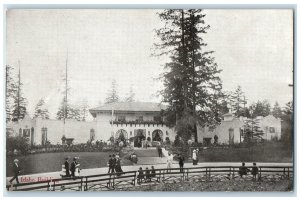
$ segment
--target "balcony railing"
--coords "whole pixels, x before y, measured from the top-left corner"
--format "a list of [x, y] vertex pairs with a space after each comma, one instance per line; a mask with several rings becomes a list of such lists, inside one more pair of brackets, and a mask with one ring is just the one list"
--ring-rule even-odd
[[[113, 120], [113, 124], [119, 125], [119, 124], [123, 125], [122, 124], [128, 125], [126, 124], [133, 125], [142, 125], [140, 124], [144, 125], [142, 124], [147, 125], [164, 125], [164, 122], [162, 121], [146, 120], [137, 120], [133, 121], [121, 120]], [[110, 120], [110, 125], [112, 122], [112, 120]]]

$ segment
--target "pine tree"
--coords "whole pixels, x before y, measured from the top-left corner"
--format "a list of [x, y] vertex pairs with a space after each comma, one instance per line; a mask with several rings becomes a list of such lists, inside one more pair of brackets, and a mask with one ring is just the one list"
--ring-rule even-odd
[[258, 101], [250, 106], [249, 110], [251, 110], [253, 114], [252, 113], [252, 117], [263, 116], [263, 117], [267, 116], [271, 114], [271, 108], [270, 103], [266, 100], [262, 100], [264, 101]]
[[16, 121], [15, 122], [23, 119], [25, 116], [27, 112], [26, 109], [27, 101], [25, 97], [23, 96], [22, 89], [22, 85], [23, 85], [21, 81], [20, 66], [19, 67], [18, 82], [16, 85], [16, 94], [17, 95], [13, 96], [14, 101], [13, 102], [12, 121]]
[[106, 99], [105, 100], [105, 104], [117, 102], [119, 101], [119, 95], [118, 97], [117, 87], [116, 80], [114, 80], [112, 81], [112, 85], [111, 89], [107, 95]]
[[134, 102], [135, 100], [134, 101], [135, 93], [133, 91], [132, 85], [131, 87], [130, 85], [130, 90], [128, 94], [127, 95], [127, 96], [124, 101], [127, 102]]
[[215, 125], [219, 119], [217, 114], [221, 104], [218, 98], [222, 95], [221, 91], [222, 85], [217, 73], [220, 73], [212, 55], [213, 51], [203, 51], [207, 44], [203, 42], [202, 36], [209, 29], [209, 25], [204, 25], [204, 15], [200, 9], [191, 9], [189, 10], [175, 9], [165, 10], [159, 14], [160, 19], [165, 23], [164, 27], [155, 31], [162, 42], [156, 46], [159, 53], [155, 55], [168, 55], [171, 61], [165, 64], [166, 71], [163, 76], [164, 84], [164, 88], [161, 92], [163, 97], [163, 101], [169, 104], [168, 108], [164, 113], [166, 122], [168, 126], [176, 126], [177, 134], [184, 139], [185, 143], [193, 135], [197, 141], [196, 127], [198, 123], [200, 126]]
[[82, 119], [80, 113], [80, 109], [78, 107], [71, 105], [68, 103], [66, 104], [64, 100], [63, 100], [56, 115], [56, 118], [60, 120], [67, 119], [75, 119], [79, 121], [83, 120]]
[[41, 98], [37, 104], [35, 108], [34, 118], [41, 117], [43, 119], [49, 119], [49, 114], [48, 110], [45, 106], [45, 102], [43, 98]]
[[272, 113], [273, 116], [277, 118], [281, 118], [282, 116], [282, 112], [280, 107], [277, 101], [276, 101], [273, 108]]
[[78, 109], [79, 107], [80, 117], [81, 121], [86, 121], [86, 119], [88, 115], [88, 111], [89, 105], [87, 100], [85, 99], [83, 99], [79, 104]]
[[6, 92], [5, 98], [6, 110], [6, 122], [11, 121], [13, 117], [13, 106], [14, 100], [17, 95], [17, 85], [13, 77], [12, 72], [14, 69], [12, 66], [6, 65]]
[[245, 106], [246, 102], [244, 94], [240, 85], [239, 84], [237, 88], [233, 93], [232, 92], [230, 97], [231, 103], [232, 112], [236, 117], [243, 116], [247, 116], [246, 112], [246, 108]]

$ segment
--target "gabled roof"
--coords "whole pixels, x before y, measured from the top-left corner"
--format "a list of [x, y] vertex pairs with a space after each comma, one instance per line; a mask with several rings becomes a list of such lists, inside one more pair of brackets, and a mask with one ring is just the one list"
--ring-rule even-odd
[[92, 115], [95, 116], [96, 114], [96, 112], [103, 111], [101, 112], [109, 111], [113, 111], [111, 110], [118, 111], [137, 112], [158, 112], [162, 110], [167, 108], [166, 106], [159, 103], [149, 102], [114, 102], [116, 103], [112, 103], [106, 104], [102, 106], [94, 108], [89, 110]]

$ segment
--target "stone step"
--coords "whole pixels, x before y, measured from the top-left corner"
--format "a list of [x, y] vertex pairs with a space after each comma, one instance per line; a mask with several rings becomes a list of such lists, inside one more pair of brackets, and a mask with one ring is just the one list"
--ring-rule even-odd
[[159, 158], [161, 157], [138, 157], [138, 160], [137, 164], [140, 165], [149, 165], [164, 164], [166, 163], [167, 158], [165, 157]]
[[143, 157], [158, 157], [158, 151], [155, 149], [135, 149], [133, 150], [134, 152], [138, 157], [138, 158]]

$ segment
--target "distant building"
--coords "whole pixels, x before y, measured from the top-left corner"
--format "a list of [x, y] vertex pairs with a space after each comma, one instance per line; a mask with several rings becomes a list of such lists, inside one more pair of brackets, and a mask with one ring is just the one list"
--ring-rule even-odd
[[[52, 144], [61, 144], [67, 141], [74, 144], [85, 143], [89, 140], [94, 142], [97, 140], [107, 142], [112, 136], [116, 140], [121, 139], [132, 143], [133, 146], [141, 146], [141, 142], [149, 138], [151, 142], [165, 141], [167, 137], [173, 142], [175, 138], [175, 133], [173, 129], [166, 126], [160, 114], [161, 110], [166, 107], [157, 103], [143, 102], [134, 102], [130, 103], [126, 102], [118, 102], [104, 105], [90, 110], [90, 112], [94, 118], [94, 121], [79, 121], [71, 119], [66, 119], [65, 123], [61, 120], [54, 120], [38, 118], [31, 119], [27, 114], [24, 119], [18, 122], [11, 122], [7, 124], [7, 130], [15, 136], [23, 136], [29, 138], [31, 145], [43, 145], [48, 141]], [[61, 139], [65, 136], [64, 140]]]
[[[207, 145], [215, 143], [214, 142], [216, 138], [219, 144], [233, 144], [243, 142], [243, 137], [242, 133], [244, 128], [244, 122], [247, 118], [244, 117], [236, 118], [230, 113], [223, 115], [224, 119], [221, 123], [214, 128], [212, 127], [198, 127], [197, 133], [198, 137], [198, 141]], [[258, 125], [264, 133], [262, 137], [265, 140], [281, 139], [281, 119], [270, 115], [265, 117], [256, 117], [256, 120], [258, 120]]]

